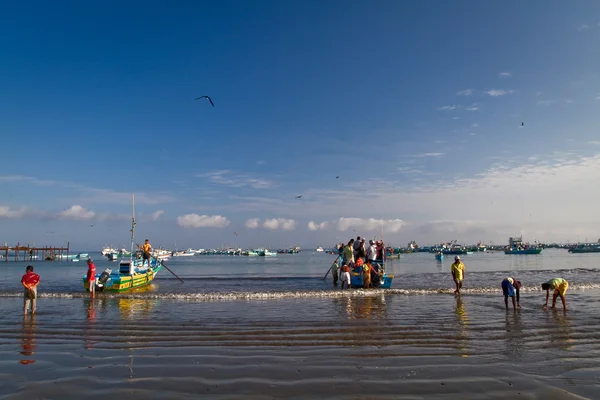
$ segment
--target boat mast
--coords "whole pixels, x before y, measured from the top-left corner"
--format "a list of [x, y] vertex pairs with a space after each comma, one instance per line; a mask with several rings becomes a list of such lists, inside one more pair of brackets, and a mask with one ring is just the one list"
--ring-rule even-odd
[[135, 220], [135, 211], [134, 198], [134, 194], [132, 194], [132, 216], [131, 235], [131, 253], [130, 257], [133, 261], [134, 247], [134, 240]]

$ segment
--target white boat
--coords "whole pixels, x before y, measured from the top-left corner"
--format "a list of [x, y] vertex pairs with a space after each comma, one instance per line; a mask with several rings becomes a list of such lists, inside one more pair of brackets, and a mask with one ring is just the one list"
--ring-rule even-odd
[[101, 252], [102, 256], [106, 256], [111, 253], [118, 253], [118, 251], [108, 246], [105, 246], [102, 250]]
[[196, 253], [190, 249], [186, 250], [188, 251], [183, 251], [175, 252], [171, 255], [174, 257], [187, 257], [196, 255]]
[[318, 247], [317, 249], [316, 247], [316, 252], [324, 252], [324, 249], [322, 247]]

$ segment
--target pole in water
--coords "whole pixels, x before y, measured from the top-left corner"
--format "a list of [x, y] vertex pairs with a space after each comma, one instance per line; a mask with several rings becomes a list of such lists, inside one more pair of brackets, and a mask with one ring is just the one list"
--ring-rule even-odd
[[156, 262], [162, 264], [163, 268], [164, 267], [180, 281], [183, 283], [185, 282], [179, 277], [171, 270], [165, 265], [163, 261], [159, 261], [158, 258], [155, 257]]

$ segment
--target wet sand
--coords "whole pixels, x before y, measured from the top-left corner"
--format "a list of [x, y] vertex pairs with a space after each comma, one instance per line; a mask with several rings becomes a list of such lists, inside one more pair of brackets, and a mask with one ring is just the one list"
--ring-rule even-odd
[[600, 319], [596, 302], [599, 290], [569, 292], [569, 312], [541, 310], [542, 292], [525, 294], [522, 299], [523, 309], [517, 312], [505, 310], [501, 295], [464, 295], [461, 300], [445, 294], [429, 295], [379, 294], [330, 298], [275, 299], [260, 301], [207, 301], [131, 298], [98, 298], [94, 302], [79, 298], [41, 298], [37, 316], [24, 318], [21, 314], [22, 298], [3, 298], [0, 304], [0, 398], [30, 399], [41, 398], [174, 398], [261, 399], [265, 398], [402, 399], [502, 399], [510, 397], [533, 399], [600, 398]]

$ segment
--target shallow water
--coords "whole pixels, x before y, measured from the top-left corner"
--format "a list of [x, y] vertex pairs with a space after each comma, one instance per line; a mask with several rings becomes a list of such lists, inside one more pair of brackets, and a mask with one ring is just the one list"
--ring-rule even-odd
[[[80, 280], [86, 264], [34, 263], [42, 278], [37, 316], [23, 319], [18, 281], [26, 264], [6, 263], [0, 269], [0, 398], [63, 398], [137, 398], [198, 398], [199, 393], [208, 398], [316, 398], [497, 399], [515, 396], [526, 398], [600, 398], [600, 310], [598, 304], [600, 273], [594, 267], [600, 255], [571, 255], [563, 251], [545, 251], [540, 256], [466, 255], [466, 292], [459, 300], [450, 294], [449, 261], [440, 268], [430, 254], [405, 255], [387, 268], [398, 276], [391, 291], [333, 290], [329, 281], [320, 280], [334, 257], [320, 254], [279, 255], [274, 259], [250, 259], [243, 257], [198, 257], [174, 260], [168, 264], [186, 283], [180, 283], [163, 270], [150, 289], [123, 296], [100, 296], [93, 302], [82, 296]], [[545, 297], [538, 284], [557, 275], [569, 279], [568, 312], [540, 310]], [[518, 276], [529, 289], [522, 294], [522, 311], [505, 310], [498, 282], [509, 274]], [[97, 260], [98, 270], [110, 264]]]

